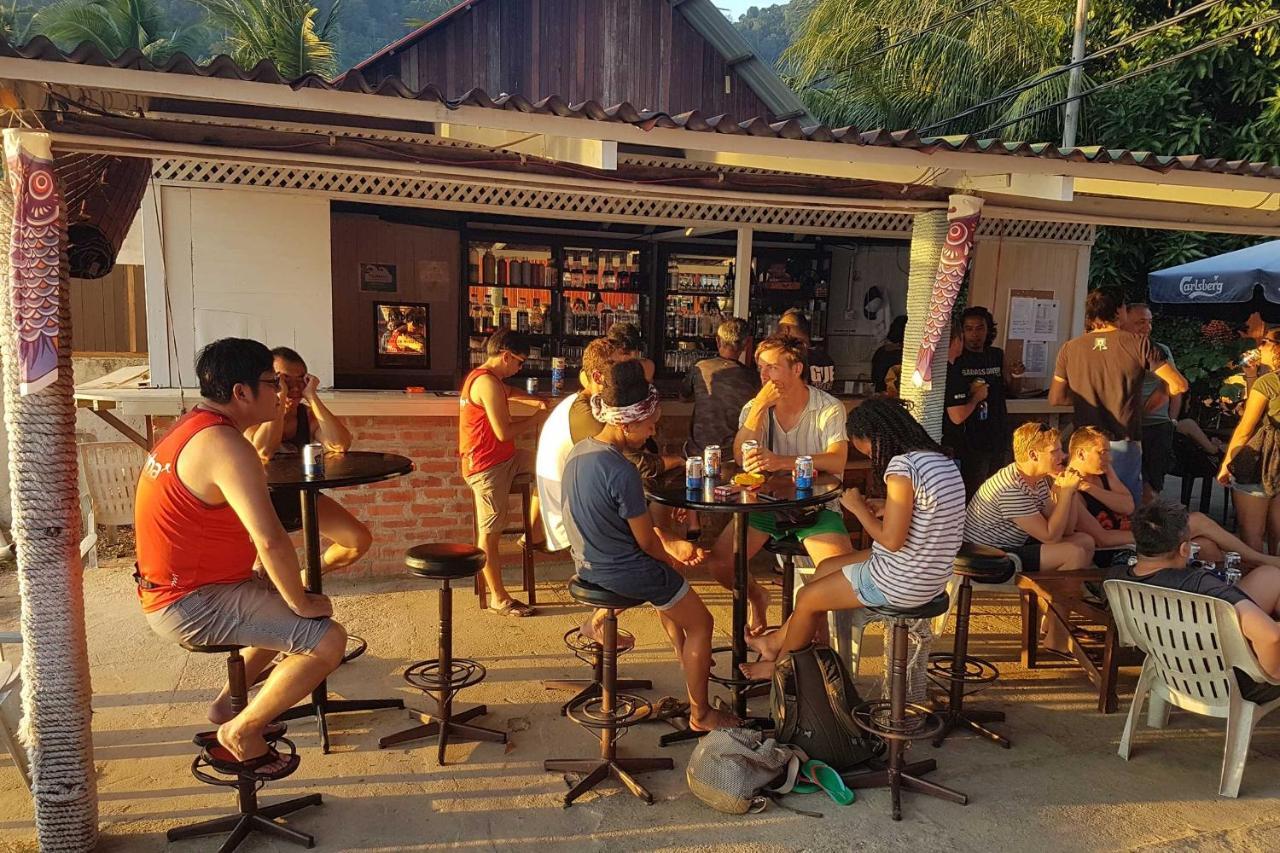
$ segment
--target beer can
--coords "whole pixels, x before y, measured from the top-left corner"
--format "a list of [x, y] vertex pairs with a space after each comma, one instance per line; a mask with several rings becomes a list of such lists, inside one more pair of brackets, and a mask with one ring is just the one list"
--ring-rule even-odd
[[1200, 545], [1194, 541], [1188, 544], [1188, 567], [1194, 567], [1199, 563]]
[[526, 381], [526, 389], [528, 394], [532, 395], [537, 393], [539, 389], [539, 380], [535, 377], [529, 377]]
[[741, 448], [742, 458], [745, 463], [748, 452], [758, 450], [759, 446], [759, 442], [755, 440], [747, 440], [742, 443]]
[[722, 461], [721, 448], [719, 445], [707, 445], [704, 450], [703, 459], [704, 475], [709, 478], [716, 479], [721, 475], [721, 459]]
[[553, 357], [551, 361], [552, 366], [551, 375], [551, 390], [552, 396], [556, 397], [561, 396], [564, 390], [566, 360], [562, 357]]
[[813, 460], [811, 456], [804, 455], [796, 458], [793, 477], [796, 489], [813, 489], [814, 469]]
[[303, 446], [302, 453], [304, 475], [308, 477], [315, 477], [324, 475], [324, 449], [322, 443], [312, 442]]
[[1242, 577], [1242, 560], [1240, 554], [1236, 552], [1227, 552], [1224, 556], [1224, 580], [1230, 584], [1236, 585]]
[[704, 476], [703, 457], [695, 456], [686, 459], [686, 488], [689, 490], [700, 490], [703, 484]]

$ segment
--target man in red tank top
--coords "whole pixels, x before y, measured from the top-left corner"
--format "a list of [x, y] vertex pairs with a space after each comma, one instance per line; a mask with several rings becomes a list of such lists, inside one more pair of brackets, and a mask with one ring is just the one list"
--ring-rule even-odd
[[[514, 439], [518, 434], [538, 430], [549, 408], [547, 401], [521, 393], [505, 384], [505, 380], [516, 375], [529, 355], [530, 347], [527, 336], [508, 329], [500, 329], [492, 334], [486, 343], [487, 360], [465, 377], [460, 396], [459, 445], [463, 476], [475, 495], [478, 545], [487, 555], [484, 570], [492, 613], [520, 617], [532, 615], [535, 611], [529, 605], [511, 598], [503, 583], [498, 546], [501, 533], [506, 525], [511, 484], [515, 476], [534, 472], [534, 457], [532, 451], [515, 449]], [[533, 408], [533, 416], [515, 420], [511, 411], [512, 401]], [[536, 496], [532, 506], [532, 525], [535, 531], [542, 529]]]
[[[309, 694], [340, 662], [346, 645], [346, 630], [330, 618], [333, 610], [327, 597], [304, 591], [296, 551], [271, 506], [264, 469], [253, 445], [242, 435], [246, 429], [276, 417], [279, 381], [269, 349], [254, 340], [226, 338], [207, 345], [195, 364], [203, 401], [177, 423], [152, 451], [138, 483], [135, 512], [139, 598], [149, 623], [157, 634], [173, 641], [205, 645], [234, 644], [243, 645], [247, 681], [251, 685], [279, 652], [286, 654], [245, 710], [233, 717], [226, 685], [209, 710], [209, 719], [219, 725], [217, 740], [251, 771], [264, 778], [284, 773], [296, 759], [284, 759], [269, 747], [262, 733], [275, 718]], [[270, 582], [253, 575], [255, 555], [260, 558]]]

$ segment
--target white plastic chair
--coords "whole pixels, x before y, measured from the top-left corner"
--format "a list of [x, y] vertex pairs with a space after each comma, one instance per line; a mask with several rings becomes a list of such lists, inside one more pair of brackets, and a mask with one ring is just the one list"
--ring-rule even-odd
[[94, 521], [108, 527], [108, 539], [115, 540], [115, 527], [132, 524], [137, 483], [147, 456], [137, 444], [127, 441], [116, 442], [86, 442], [78, 445], [82, 470], [84, 471], [92, 502]]
[[[0, 744], [10, 755], [29, 790], [31, 783], [26, 750], [19, 742], [16, 734], [21, 720], [21, 678], [16, 662], [5, 660], [0, 652]], [[0, 650], [4, 644], [16, 644], [22, 642], [18, 633], [0, 632]]]
[[1119, 756], [1129, 760], [1133, 735], [1144, 701], [1150, 698], [1149, 724], [1160, 727], [1166, 722], [1170, 705], [1204, 716], [1226, 718], [1227, 726], [1219, 795], [1237, 797], [1254, 725], [1280, 704], [1280, 699], [1259, 705], [1242, 697], [1234, 669], [1263, 684], [1275, 684], [1260, 667], [1241, 630], [1234, 606], [1220, 599], [1128, 581], [1108, 580], [1104, 586], [1121, 644], [1139, 647], [1146, 654], [1119, 746]]

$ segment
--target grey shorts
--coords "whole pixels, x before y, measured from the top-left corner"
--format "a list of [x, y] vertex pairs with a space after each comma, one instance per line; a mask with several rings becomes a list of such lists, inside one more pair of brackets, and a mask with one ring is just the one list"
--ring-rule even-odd
[[483, 534], [501, 531], [506, 527], [512, 483], [516, 476], [534, 473], [534, 455], [529, 449], [519, 449], [512, 458], [483, 471], [474, 473], [464, 479], [475, 495], [477, 528]]
[[155, 634], [177, 643], [204, 645], [230, 645], [269, 649], [290, 654], [306, 653], [315, 649], [330, 627], [332, 620], [328, 617], [313, 619], [300, 617], [291, 610], [271, 583], [264, 579], [256, 578], [238, 583], [205, 585], [162, 609], [145, 615]]

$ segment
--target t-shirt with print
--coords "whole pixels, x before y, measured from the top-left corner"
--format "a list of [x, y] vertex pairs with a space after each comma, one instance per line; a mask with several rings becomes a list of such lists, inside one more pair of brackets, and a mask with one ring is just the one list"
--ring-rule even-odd
[[806, 358], [809, 370], [809, 385], [828, 392], [834, 387], [836, 364], [822, 348], [810, 346]]
[[955, 558], [963, 542], [965, 511], [965, 487], [956, 462], [940, 453], [929, 451], [915, 451], [892, 457], [885, 471], [885, 482], [891, 476], [908, 477], [913, 488], [912, 514], [905, 543], [894, 553], [877, 542], [873, 543], [868, 567], [873, 580], [890, 604], [899, 607], [915, 607], [930, 601], [944, 590], [952, 574]]
[[1050, 501], [1051, 487], [1049, 478], [1044, 478], [1032, 486], [1028, 485], [1018, 472], [1015, 462], [998, 471], [980, 486], [968, 505], [964, 527], [964, 541], [1006, 549], [1019, 548], [1027, 543], [1030, 535], [1015, 523], [1015, 519], [1041, 514]]
[[700, 455], [706, 446], [719, 444], [724, 449], [731, 447], [737, 428], [739, 412], [760, 390], [759, 373], [734, 360], [716, 356], [698, 361], [690, 369], [685, 380], [683, 396], [693, 399], [693, 414], [690, 425], [690, 436], [686, 451], [689, 456]]
[[648, 513], [640, 475], [635, 466], [614, 446], [593, 437], [577, 443], [566, 460], [562, 484], [565, 526], [569, 537], [571, 554], [578, 569], [615, 570], [651, 565], [653, 559], [641, 550], [630, 527], [629, 520]]
[[1053, 378], [1066, 381], [1073, 403], [1073, 423], [1075, 427], [1092, 426], [1103, 430], [1114, 440], [1141, 440], [1143, 411], [1142, 384], [1145, 374], [1164, 365], [1165, 357], [1147, 338], [1124, 330], [1112, 329], [1107, 331], [1089, 332], [1063, 344], [1058, 354]]
[[983, 404], [979, 404], [962, 425], [952, 424], [949, 416], [944, 413], [944, 426], [953, 427], [947, 431], [947, 446], [962, 450], [968, 448], [984, 451], [1002, 451], [1008, 446], [1006, 389], [1003, 376], [1004, 356], [1002, 349], [989, 347], [980, 352], [965, 351], [948, 366], [946, 393], [946, 407], [964, 405], [969, 402], [971, 384], [978, 379], [985, 381], [988, 387], [984, 416]]
[[1250, 597], [1238, 587], [1228, 583], [1214, 574], [1202, 568], [1181, 566], [1160, 569], [1151, 574], [1139, 576], [1134, 571], [1134, 567], [1124, 563], [1109, 568], [1106, 579], [1138, 582], [1154, 586], [1215, 597], [1234, 605], [1244, 601], [1251, 601]]
[[[846, 414], [843, 404], [831, 394], [814, 387], [807, 386], [808, 400], [797, 421], [790, 431], [784, 431], [772, 411], [765, 418], [761, 433], [761, 445], [775, 453], [786, 456], [813, 455], [824, 453], [834, 442], [847, 441]], [[750, 401], [740, 411], [738, 425], [740, 429], [744, 426], [750, 411]], [[838, 499], [834, 499], [827, 506], [838, 509]]]
[[[1164, 383], [1154, 372], [1148, 370], [1144, 376], [1141, 392], [1143, 407], [1143, 426], [1148, 427], [1171, 423], [1170, 410], [1171, 401], [1167, 396], [1163, 403], [1153, 411], [1146, 411], [1146, 401], [1157, 389], [1162, 387]], [[1169, 364], [1175, 364], [1172, 355], [1168, 347], [1157, 342], [1154, 345], [1164, 357]]]

